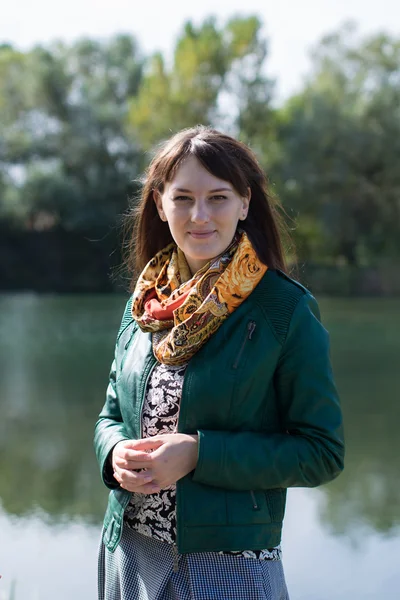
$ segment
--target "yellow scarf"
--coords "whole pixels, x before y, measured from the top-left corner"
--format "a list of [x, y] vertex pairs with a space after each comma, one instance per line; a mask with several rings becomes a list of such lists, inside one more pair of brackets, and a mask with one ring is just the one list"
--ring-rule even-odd
[[183, 253], [173, 242], [155, 255], [146, 266], [138, 279], [133, 296], [132, 314], [142, 331], [153, 332], [153, 352], [158, 361], [170, 365], [179, 365], [188, 361], [207, 341], [217, 330], [224, 321], [250, 294], [257, 285], [267, 270], [267, 266], [260, 262], [246, 233], [242, 232], [236, 234], [234, 239], [224, 253], [209, 262], [192, 276]]

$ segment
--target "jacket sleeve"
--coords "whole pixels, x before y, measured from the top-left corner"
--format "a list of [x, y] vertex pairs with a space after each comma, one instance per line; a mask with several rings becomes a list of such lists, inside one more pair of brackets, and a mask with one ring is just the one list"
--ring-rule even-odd
[[274, 434], [255, 432], [234, 432], [199, 430], [198, 462], [192, 479], [203, 484], [235, 490], [283, 488], [295, 486], [314, 487], [327, 482], [336, 477], [343, 470], [344, 446], [341, 410], [331, 368], [328, 333], [320, 322], [319, 309], [313, 296], [307, 292], [299, 301], [293, 313], [286, 338], [275, 373], [274, 385], [281, 416], [282, 432]]
[[118, 366], [117, 363], [119, 352], [119, 346], [124, 340], [123, 334], [132, 320], [130, 317], [130, 312], [131, 300], [129, 300], [125, 309], [118, 335], [115, 347], [115, 355], [111, 366], [108, 385], [106, 393], [106, 400], [95, 426], [94, 443], [96, 455], [99, 465], [102, 478], [105, 485], [110, 489], [114, 489], [119, 487], [119, 485], [113, 476], [112, 467], [110, 459], [112, 450], [118, 442], [129, 439], [123, 421], [116, 389], [116, 375]]

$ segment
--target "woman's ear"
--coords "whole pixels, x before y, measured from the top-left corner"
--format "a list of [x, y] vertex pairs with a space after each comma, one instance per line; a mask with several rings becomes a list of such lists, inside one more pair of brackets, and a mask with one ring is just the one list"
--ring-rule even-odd
[[156, 205], [156, 206], [160, 219], [166, 223], [167, 219], [163, 210], [162, 203], [162, 198], [161, 193], [157, 190], [153, 190], [153, 199]]
[[247, 218], [249, 207], [251, 196], [251, 190], [249, 186], [247, 189], [247, 195], [243, 197], [242, 198], [243, 205], [242, 208], [242, 213], [240, 217], [240, 220], [244, 220]]

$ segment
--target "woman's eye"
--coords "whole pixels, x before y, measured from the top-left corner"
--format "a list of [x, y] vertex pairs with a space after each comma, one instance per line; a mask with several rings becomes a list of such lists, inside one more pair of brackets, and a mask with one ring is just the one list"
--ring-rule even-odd
[[[221, 201], [226, 200], [227, 197], [223, 195], [215, 195], [210, 197], [210, 199], [213, 201]], [[186, 196], [177, 196], [173, 199], [176, 201], [192, 201], [193, 199], [192, 197]]]

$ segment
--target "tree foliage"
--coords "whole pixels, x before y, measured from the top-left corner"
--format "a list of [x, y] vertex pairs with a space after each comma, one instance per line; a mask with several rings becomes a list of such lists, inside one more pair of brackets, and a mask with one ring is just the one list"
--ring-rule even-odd
[[5, 122], [2, 128], [1, 159], [2, 171], [12, 177], [12, 193], [3, 197], [3, 213], [26, 218], [39, 211], [50, 211], [66, 228], [75, 229], [97, 226], [112, 222], [125, 206], [135, 165], [139, 158], [139, 150], [127, 137], [124, 125], [130, 99], [137, 92], [141, 79], [142, 59], [133, 39], [127, 36], [118, 36], [106, 44], [83, 39], [71, 46], [57, 44], [47, 49], [38, 46], [24, 56], [7, 48], [0, 51], [0, 66], [3, 84], [0, 88], [0, 103]]
[[[400, 151], [400, 41], [383, 34], [359, 42], [355, 37], [354, 26], [347, 25], [343, 30], [324, 39], [314, 52], [314, 70], [303, 92], [289, 100], [280, 115], [280, 138], [284, 151], [279, 166], [282, 196], [299, 214], [299, 228], [303, 236], [307, 255], [318, 249], [354, 265], [367, 264], [381, 258], [398, 256], [400, 249], [400, 173], [398, 167]], [[314, 248], [309, 244], [311, 231], [316, 242]]]
[[301, 260], [333, 264], [368, 265], [400, 256], [400, 173], [397, 165], [400, 157], [400, 39], [383, 33], [361, 39], [351, 23], [323, 38], [313, 51], [311, 72], [302, 89], [278, 108], [273, 105], [274, 82], [267, 77], [268, 46], [258, 17], [232, 18], [221, 25], [212, 17], [197, 25], [187, 21], [178, 37], [171, 58], [158, 53], [144, 57], [133, 37], [122, 34], [103, 42], [84, 38], [72, 44], [57, 43], [23, 52], [8, 45], [0, 46], [0, 219], [13, 220], [18, 227], [36, 227], [44, 213], [49, 217], [45, 223], [76, 231], [100, 228], [107, 230], [123, 211], [148, 160], [149, 149], [179, 129], [200, 123], [213, 125], [239, 137], [254, 149], [288, 212], [296, 218], [294, 233]]
[[218, 28], [215, 19], [210, 18], [197, 28], [189, 21], [176, 43], [172, 63], [169, 67], [160, 53], [150, 56], [138, 96], [132, 99], [128, 122], [132, 133], [145, 149], [174, 132], [198, 123], [209, 124], [248, 136], [252, 131], [257, 120], [261, 122], [268, 113], [271, 94], [271, 84], [262, 74], [266, 53], [266, 43], [261, 36], [261, 23], [256, 17], [230, 19], [223, 27]]

